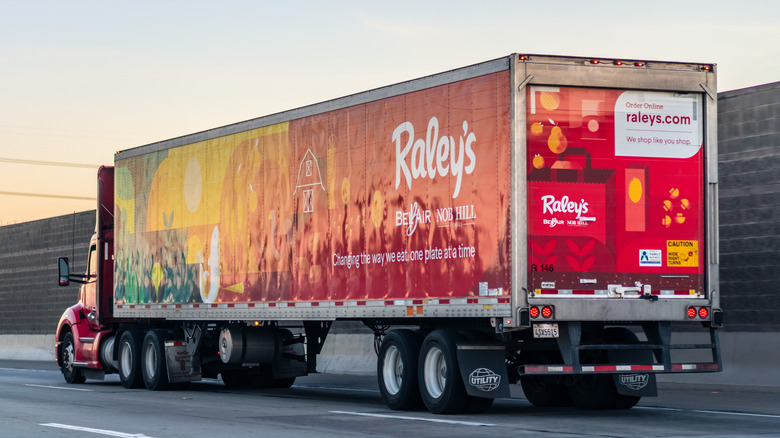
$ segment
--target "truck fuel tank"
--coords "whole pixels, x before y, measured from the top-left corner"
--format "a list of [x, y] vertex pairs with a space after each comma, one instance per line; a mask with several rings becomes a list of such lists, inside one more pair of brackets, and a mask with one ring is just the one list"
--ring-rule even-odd
[[219, 355], [224, 364], [248, 364], [271, 363], [280, 351], [281, 337], [279, 330], [271, 327], [252, 327], [236, 324], [222, 329], [219, 338]]

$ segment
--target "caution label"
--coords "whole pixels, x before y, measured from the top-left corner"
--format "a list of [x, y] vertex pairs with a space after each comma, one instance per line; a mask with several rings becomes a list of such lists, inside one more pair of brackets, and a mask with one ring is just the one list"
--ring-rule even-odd
[[671, 240], [667, 242], [667, 266], [672, 267], [699, 267], [698, 241], [680, 240]]

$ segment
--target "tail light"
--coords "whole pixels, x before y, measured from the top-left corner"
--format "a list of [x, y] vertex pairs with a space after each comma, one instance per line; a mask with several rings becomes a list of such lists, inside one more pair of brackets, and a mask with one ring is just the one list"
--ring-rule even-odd
[[546, 306], [534, 306], [529, 309], [529, 314], [532, 319], [539, 319], [537, 318], [549, 319], [554, 316], [554, 306], [544, 305]]
[[710, 311], [709, 307], [701, 307], [689, 306], [687, 310], [687, 317], [690, 319], [696, 319], [697, 317], [700, 319], [707, 319], [710, 315]]

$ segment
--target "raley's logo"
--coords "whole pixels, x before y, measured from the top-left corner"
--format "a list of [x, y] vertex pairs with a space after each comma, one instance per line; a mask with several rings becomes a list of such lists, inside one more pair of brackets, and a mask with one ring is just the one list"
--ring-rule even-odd
[[629, 388], [635, 391], [641, 390], [648, 384], [649, 380], [649, 374], [619, 374], [619, 380], [620, 384]]
[[570, 198], [565, 195], [559, 200], [553, 195], [545, 195], [541, 197], [543, 204], [543, 214], [566, 213], [576, 213], [576, 219], [581, 219], [582, 215], [588, 213], [588, 202], [582, 199], [578, 202], [570, 200]]
[[[469, 132], [468, 121], [462, 123], [463, 133], [458, 142], [451, 136], [444, 135], [439, 138], [439, 123], [437, 117], [432, 117], [429, 121], [425, 138], [415, 138], [415, 130], [413, 124], [407, 121], [401, 124], [393, 131], [392, 139], [396, 147], [396, 172], [395, 189], [399, 188], [402, 173], [408, 187], [411, 191], [413, 180], [426, 177], [433, 180], [436, 176], [445, 177], [450, 174], [456, 177], [456, 182], [452, 199], [457, 198], [461, 187], [463, 174], [472, 174], [476, 164], [476, 158], [473, 148], [476, 138], [475, 132]], [[406, 133], [406, 143], [402, 141]]]

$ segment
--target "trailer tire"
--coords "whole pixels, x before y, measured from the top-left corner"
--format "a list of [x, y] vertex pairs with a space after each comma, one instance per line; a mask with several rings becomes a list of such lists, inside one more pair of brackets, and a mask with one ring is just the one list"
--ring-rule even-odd
[[418, 378], [421, 396], [424, 403], [428, 410], [436, 414], [453, 414], [462, 412], [466, 407], [469, 397], [461, 378], [457, 356], [457, 334], [451, 330], [439, 329], [428, 334], [422, 344], [418, 365]]
[[[617, 344], [638, 344], [640, 339], [631, 331], [623, 327], [612, 327], [605, 330], [605, 338], [606, 342]], [[611, 407], [614, 409], [631, 409], [640, 401], [641, 397], [639, 396], [633, 396], [616, 393], [616, 394]], [[652, 353], [648, 352], [646, 353], [650, 356], [646, 359], [652, 362]]]
[[468, 396], [467, 402], [463, 412], [467, 414], [474, 414], [486, 412], [493, 405], [495, 398], [487, 398], [475, 396]]
[[149, 390], [155, 391], [168, 389], [170, 385], [168, 379], [164, 343], [165, 343], [163, 331], [154, 330], [150, 330], [144, 338], [141, 351], [141, 368], [144, 385]]
[[250, 377], [249, 373], [245, 370], [229, 370], [225, 371], [221, 371], [220, 374], [222, 380], [225, 386], [229, 388], [239, 388], [246, 387], [250, 385]]
[[144, 383], [141, 373], [141, 332], [131, 330], [123, 332], [120, 338], [118, 360], [120, 380], [124, 387], [130, 389], [143, 387]]
[[[608, 409], [629, 409], [637, 404], [641, 397], [618, 394], [612, 375], [608, 374], [583, 374], [574, 376], [569, 388], [569, 392], [575, 405], [583, 409], [595, 410]], [[639, 342], [634, 332], [622, 327], [613, 327], [603, 330], [603, 341], [610, 344], [634, 344]], [[594, 359], [598, 362], [611, 363], [608, 352], [604, 352]]]
[[573, 376], [573, 380], [568, 387], [572, 400], [577, 407], [588, 410], [599, 410], [608, 409], [613, 406], [614, 400], [617, 395], [611, 375], [607, 374], [581, 374]]
[[563, 407], [572, 405], [572, 400], [566, 385], [562, 383], [558, 379], [551, 376], [532, 376], [520, 376], [520, 383], [526, 398], [534, 407]]
[[397, 410], [409, 410], [418, 409], [423, 406], [418, 383], [418, 361], [421, 344], [420, 337], [412, 331], [407, 329], [392, 330], [385, 336], [380, 347], [377, 363], [377, 370], [378, 384], [382, 398], [390, 409]]
[[274, 388], [281, 388], [279, 389], [290, 388], [295, 383], [296, 379], [296, 377], [289, 377], [287, 378], [273, 379], [272, 386]]
[[87, 380], [80, 369], [74, 365], [75, 353], [75, 347], [74, 338], [72, 332], [68, 331], [64, 336], [59, 351], [59, 356], [60, 369], [66, 382], [70, 384], [78, 384], [83, 383]]
[[[566, 407], [574, 405], [569, 392], [569, 391], [562, 377], [557, 376], [539, 375], [524, 375], [520, 377], [520, 383], [526, 398], [530, 403], [536, 407]], [[559, 364], [563, 362], [561, 354], [556, 350], [542, 350], [538, 351], [532, 351], [527, 353], [526, 364]]]

